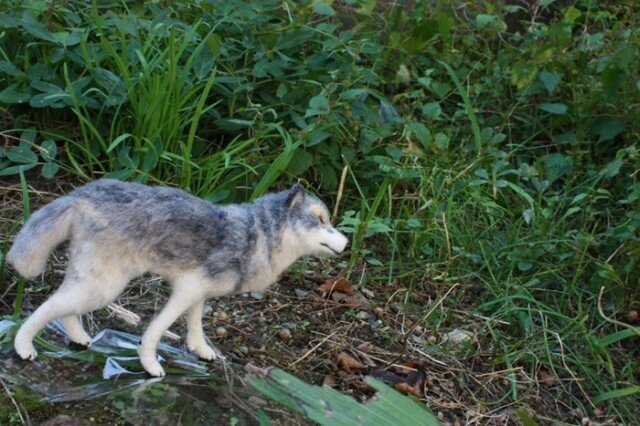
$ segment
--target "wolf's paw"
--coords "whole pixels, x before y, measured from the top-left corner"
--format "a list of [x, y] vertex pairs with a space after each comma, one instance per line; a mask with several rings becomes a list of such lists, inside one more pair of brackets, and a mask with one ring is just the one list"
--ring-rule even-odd
[[194, 353], [201, 359], [208, 361], [221, 360], [225, 360], [225, 357], [218, 351], [208, 345], [204, 342], [199, 342], [199, 344], [192, 344], [188, 343], [187, 345], [190, 351]]
[[166, 373], [161, 365], [155, 357], [147, 357], [141, 356], [140, 361], [143, 367], [151, 376], [158, 377], [164, 377]]
[[76, 334], [68, 333], [68, 336], [71, 342], [82, 346], [86, 348], [90, 347], [92, 343], [92, 338], [83, 330], [82, 330]]
[[14, 346], [14, 347], [18, 355], [24, 360], [33, 360], [37, 357], [37, 352], [35, 348], [31, 342], [21, 342], [17, 337]]

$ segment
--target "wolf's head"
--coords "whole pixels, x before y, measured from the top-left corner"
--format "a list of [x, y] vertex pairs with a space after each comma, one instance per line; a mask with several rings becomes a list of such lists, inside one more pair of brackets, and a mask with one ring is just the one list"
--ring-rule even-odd
[[286, 216], [281, 232], [283, 247], [294, 252], [298, 256], [327, 254], [326, 255], [338, 255], [343, 252], [347, 245], [349, 240], [332, 226], [330, 222], [330, 216], [327, 208], [322, 201], [306, 191], [300, 184], [296, 184], [290, 189], [283, 192]]

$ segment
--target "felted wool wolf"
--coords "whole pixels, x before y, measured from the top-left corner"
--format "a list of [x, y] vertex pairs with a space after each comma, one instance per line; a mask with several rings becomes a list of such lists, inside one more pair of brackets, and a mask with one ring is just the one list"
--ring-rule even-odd
[[241, 292], [262, 291], [275, 282], [283, 271], [302, 255], [338, 255], [345, 249], [348, 239], [331, 226], [327, 207], [298, 184], [288, 190], [263, 196], [251, 204], [217, 205], [201, 200], [181, 190], [103, 179], [86, 185], [52, 202], [35, 213], [19, 233], [7, 256], [9, 262], [27, 279], [43, 273], [48, 255], [62, 241], [70, 239], [70, 259], [65, 278], [59, 289], [26, 320], [17, 333], [14, 346], [22, 359], [34, 359], [37, 353], [33, 345], [34, 336], [51, 320], [60, 318], [70, 340], [83, 345], [91, 345], [91, 339], [82, 326], [79, 315], [101, 308], [117, 298], [130, 280], [148, 271], [165, 277], [172, 287], [172, 293], [167, 303], [144, 332], [138, 351], [142, 365], [153, 377], [166, 374], [156, 357], [156, 347], [162, 335], [182, 313], [187, 312], [187, 347], [201, 358], [210, 360], [219, 356], [205, 341], [202, 326], [202, 312], [205, 299]]

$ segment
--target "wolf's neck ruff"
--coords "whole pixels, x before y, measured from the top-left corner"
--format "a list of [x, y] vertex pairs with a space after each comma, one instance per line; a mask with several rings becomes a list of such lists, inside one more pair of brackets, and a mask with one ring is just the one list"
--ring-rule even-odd
[[205, 341], [200, 320], [204, 299], [233, 293], [264, 290], [300, 256], [341, 253], [349, 241], [329, 224], [328, 211], [322, 202], [298, 185], [288, 190], [263, 196], [254, 203], [222, 206], [209, 203], [178, 189], [148, 186], [105, 179], [88, 184], [38, 210], [20, 232], [7, 256], [10, 263], [24, 276], [30, 278], [43, 273], [49, 253], [61, 242], [70, 238], [70, 261], [64, 282], [54, 295], [35, 311], [19, 330], [14, 345], [21, 358], [33, 358], [37, 355], [32, 342], [36, 334], [52, 319], [60, 317], [71, 340], [77, 343], [89, 345], [90, 341], [77, 316], [102, 307], [119, 297], [129, 280], [146, 272], [163, 275], [172, 286], [173, 292], [165, 307], [151, 323], [143, 336], [139, 352], [143, 367], [154, 376], [165, 375], [156, 358], [156, 346], [163, 333], [182, 313], [187, 312], [187, 344], [200, 358], [213, 359], [217, 354]]

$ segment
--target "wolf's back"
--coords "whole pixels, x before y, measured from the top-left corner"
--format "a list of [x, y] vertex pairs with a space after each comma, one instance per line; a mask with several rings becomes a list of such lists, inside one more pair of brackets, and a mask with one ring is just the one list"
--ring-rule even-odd
[[58, 244], [69, 238], [75, 211], [75, 198], [66, 196], [57, 199], [34, 213], [18, 234], [12, 246], [7, 255], [7, 259], [21, 275], [27, 278], [32, 278], [42, 273], [45, 267], [48, 256]]

